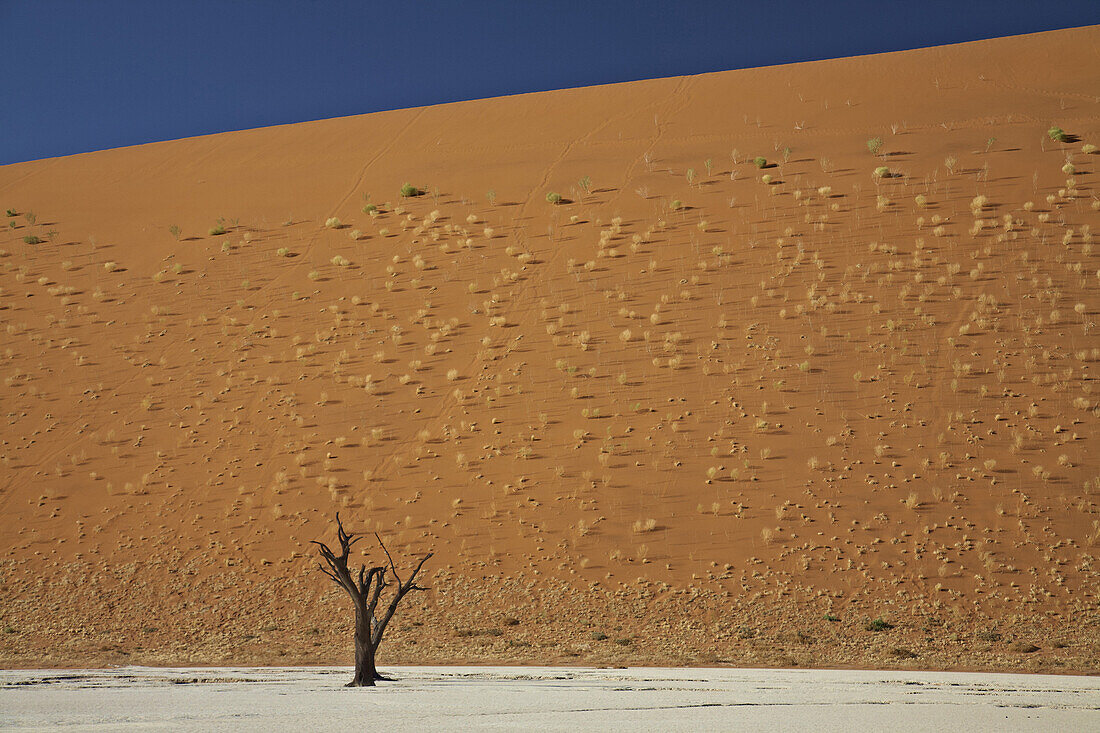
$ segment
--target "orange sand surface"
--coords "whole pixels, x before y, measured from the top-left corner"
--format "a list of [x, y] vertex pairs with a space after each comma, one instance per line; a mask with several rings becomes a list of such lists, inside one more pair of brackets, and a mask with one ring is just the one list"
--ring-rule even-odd
[[[1100, 672], [1097, 556], [1100, 552], [1100, 341], [1095, 322], [1100, 311], [1099, 187], [1100, 26], [906, 52], [527, 95], [245, 131], [0, 167], [0, 250], [0, 373], [3, 379], [0, 466], [0, 665], [347, 663], [351, 654], [350, 604], [317, 569], [310, 539], [333, 540], [335, 510], [353, 530], [381, 533], [401, 565], [433, 549], [424, 582], [432, 589], [407, 598], [381, 649], [379, 662], [913, 667]], [[405, 181], [425, 192], [402, 198]]]

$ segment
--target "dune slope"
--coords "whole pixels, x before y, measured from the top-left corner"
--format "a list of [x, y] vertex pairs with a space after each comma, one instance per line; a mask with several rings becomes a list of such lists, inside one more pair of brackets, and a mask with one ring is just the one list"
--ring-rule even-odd
[[1100, 252], [1094, 250], [1100, 134], [1100, 29], [1092, 27], [891, 54], [510, 97], [203, 137], [0, 167], [0, 209], [12, 209], [0, 236], [2, 346], [0, 665], [331, 663], [350, 659], [348, 604], [316, 567], [309, 540], [332, 538], [336, 510], [355, 531], [378, 532], [401, 560], [432, 549], [427, 592], [410, 597], [381, 652], [384, 663], [724, 664], [1097, 671], [1100, 466], [1097, 456]]

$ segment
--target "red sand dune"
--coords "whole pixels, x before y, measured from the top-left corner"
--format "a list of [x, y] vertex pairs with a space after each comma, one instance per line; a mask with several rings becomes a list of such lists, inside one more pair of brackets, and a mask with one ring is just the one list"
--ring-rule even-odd
[[[1097, 458], [1100, 249], [1094, 249], [1100, 157], [1083, 146], [1100, 142], [1100, 30], [1092, 27], [891, 54], [509, 97], [209, 136], [0, 167], [0, 209], [14, 209], [0, 238], [3, 404], [0, 509], [4, 516], [0, 665], [347, 662], [350, 606], [316, 567], [309, 540], [331, 538], [336, 509], [353, 529], [379, 532], [402, 558], [432, 549], [427, 592], [410, 598], [381, 651], [380, 662], [804, 665], [1097, 671], [1100, 462]], [[402, 199], [404, 181], [426, 193]]]

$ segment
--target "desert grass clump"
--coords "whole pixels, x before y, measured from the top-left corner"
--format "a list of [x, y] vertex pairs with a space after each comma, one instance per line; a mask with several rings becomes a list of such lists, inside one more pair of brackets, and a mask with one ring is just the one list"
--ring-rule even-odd
[[883, 140], [878, 137], [867, 139], [866, 145], [869, 152], [874, 156], [876, 156], [880, 153], [883, 146]]
[[1053, 125], [1047, 132], [1048, 137], [1053, 141], [1065, 143], [1069, 141], [1069, 137], [1062, 128]]
[[893, 624], [886, 621], [880, 617], [866, 623], [865, 628], [867, 631], [878, 632], [889, 630], [894, 628]]
[[553, 205], [556, 205], [561, 203], [563, 199], [561, 195], [555, 192], [548, 192], [545, 197], [547, 202]]
[[766, 158], [762, 156], [758, 156], [753, 159], [754, 166], [755, 164], [758, 169], [762, 169], [766, 167], [768, 163]]
[[873, 174], [874, 178], [879, 179], [886, 178], [890, 177], [890, 169], [886, 166], [879, 166], [874, 169]]
[[423, 192], [417, 187], [406, 181], [400, 188], [400, 195], [404, 198], [420, 196]]

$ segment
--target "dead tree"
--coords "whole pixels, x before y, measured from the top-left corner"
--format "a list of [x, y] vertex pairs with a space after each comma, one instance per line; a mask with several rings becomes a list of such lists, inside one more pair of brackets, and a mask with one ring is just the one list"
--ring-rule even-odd
[[[378, 674], [375, 663], [376, 654], [387, 626], [404, 596], [412, 590], [427, 590], [414, 582], [424, 564], [434, 554], [430, 552], [421, 558], [407, 580], [403, 581], [398, 574], [392, 558], [378, 534], [374, 533], [389, 563], [369, 568], [361, 565], [356, 578], [348, 568], [350, 549], [364, 536], [346, 533], [337, 512], [338, 536], [340, 554], [335, 554], [325, 543], [313, 541], [329, 568], [319, 565], [320, 569], [350, 595], [355, 611], [355, 675], [347, 687], [374, 686], [376, 680], [387, 679]], [[384, 612], [377, 612], [383, 589], [391, 585], [385, 578], [388, 569], [397, 583], [396, 590]]]

